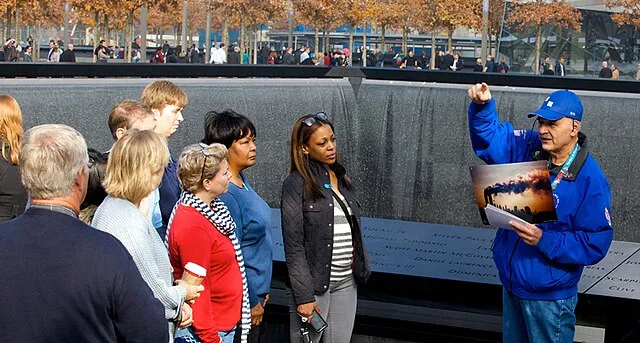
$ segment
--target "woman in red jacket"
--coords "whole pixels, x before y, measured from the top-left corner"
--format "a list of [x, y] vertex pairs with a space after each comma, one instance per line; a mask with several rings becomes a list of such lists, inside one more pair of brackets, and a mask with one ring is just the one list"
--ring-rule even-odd
[[210, 145], [200, 144], [188, 146], [183, 151], [178, 162], [178, 177], [184, 192], [174, 210], [167, 234], [170, 257], [175, 279], [180, 279], [185, 265], [190, 261], [205, 268], [207, 273], [202, 283], [204, 290], [198, 300], [192, 305], [194, 322], [191, 329], [196, 339], [204, 343], [232, 343], [237, 323], [241, 322], [241, 342], [245, 343], [250, 326], [250, 312], [247, 283], [242, 254], [238, 240], [234, 232], [235, 224], [226, 206], [218, 197], [227, 191], [230, 174], [228, 170], [227, 151], [224, 145], [215, 143]]

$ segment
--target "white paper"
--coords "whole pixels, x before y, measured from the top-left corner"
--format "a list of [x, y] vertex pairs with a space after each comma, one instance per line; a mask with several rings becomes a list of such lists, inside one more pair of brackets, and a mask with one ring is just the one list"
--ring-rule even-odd
[[513, 227], [509, 223], [509, 221], [515, 221], [526, 225], [527, 223], [526, 221], [506, 211], [500, 209], [494, 206], [489, 204], [485, 209], [485, 213], [490, 224], [495, 227], [503, 228], [513, 230]]

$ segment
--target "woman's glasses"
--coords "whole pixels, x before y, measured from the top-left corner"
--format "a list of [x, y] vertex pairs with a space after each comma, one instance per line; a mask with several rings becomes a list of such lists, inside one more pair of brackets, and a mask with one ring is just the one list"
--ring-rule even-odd
[[302, 121], [306, 126], [310, 127], [318, 121], [316, 120], [327, 121], [328, 121], [328, 117], [326, 113], [322, 112], [319, 112], [309, 117]]
[[208, 157], [213, 155], [213, 151], [212, 153], [209, 149], [209, 145], [207, 145], [203, 143], [199, 143], [199, 144], [202, 149], [201, 148], [201, 153], [205, 156], [205, 160], [204, 158], [201, 174], [201, 180], [199, 181], [204, 181], [204, 173]]

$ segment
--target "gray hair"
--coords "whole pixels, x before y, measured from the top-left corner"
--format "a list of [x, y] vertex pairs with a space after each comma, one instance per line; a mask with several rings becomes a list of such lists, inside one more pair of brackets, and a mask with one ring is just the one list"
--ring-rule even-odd
[[20, 165], [22, 182], [33, 199], [44, 199], [67, 196], [71, 193], [73, 185], [77, 177], [78, 167], [87, 166], [88, 160], [87, 145], [82, 135], [71, 126], [57, 124], [38, 125], [30, 129], [24, 135], [20, 144]]

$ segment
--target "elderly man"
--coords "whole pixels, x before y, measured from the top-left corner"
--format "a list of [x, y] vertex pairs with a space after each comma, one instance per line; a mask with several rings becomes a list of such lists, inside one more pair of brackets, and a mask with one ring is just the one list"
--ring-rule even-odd
[[63, 51], [61, 55], [60, 56], [60, 60], [58, 61], [63, 62], [74, 63], [76, 62], [76, 58], [73, 44], [68, 44], [68, 46], [67, 50]]
[[468, 110], [470, 135], [473, 148], [478, 157], [490, 164], [512, 163], [539, 160], [547, 161], [549, 168], [558, 221], [536, 225], [511, 222], [512, 227], [498, 230], [494, 240], [493, 255], [503, 287], [503, 341], [507, 343], [514, 342], [573, 342], [578, 283], [584, 266], [595, 264], [606, 255], [613, 237], [610, 202], [610, 189], [606, 178], [595, 159], [587, 150], [586, 137], [580, 130], [583, 111], [581, 102], [577, 95], [567, 90], [560, 90], [550, 94], [539, 109], [528, 115], [537, 117], [539, 128], [535, 131], [515, 130], [509, 122], [499, 122], [496, 106], [486, 83], [474, 85], [467, 93], [472, 101]]
[[10, 329], [0, 330], [0, 341], [41, 342], [47, 341], [64, 342], [168, 342], [167, 322], [164, 317], [164, 309], [142, 278], [134, 262], [123, 245], [113, 236], [89, 227], [77, 219], [79, 208], [86, 194], [88, 175], [88, 159], [86, 143], [80, 133], [66, 125], [41, 125], [26, 131], [20, 145], [20, 165], [23, 183], [32, 198], [31, 207], [19, 218], [0, 225], [0, 250], [2, 254], [0, 261], [0, 323], [10, 323]]

